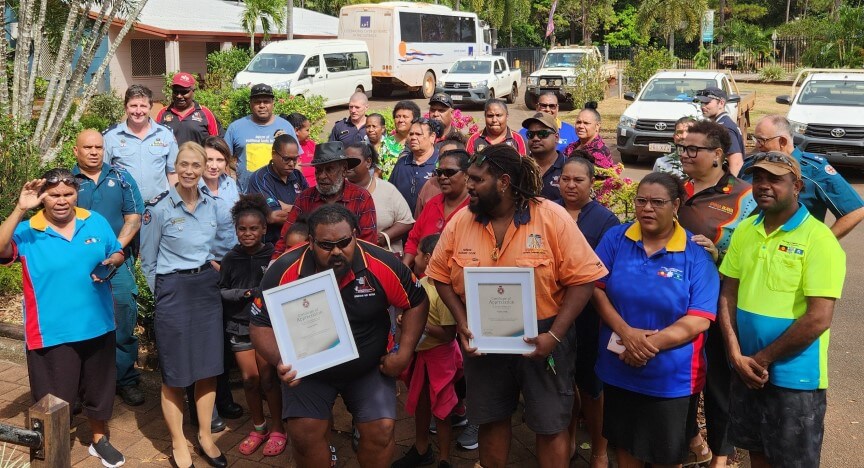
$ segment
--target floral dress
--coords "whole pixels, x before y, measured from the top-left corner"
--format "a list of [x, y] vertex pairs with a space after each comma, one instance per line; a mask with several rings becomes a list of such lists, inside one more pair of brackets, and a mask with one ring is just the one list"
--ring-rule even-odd
[[611, 157], [611, 153], [599, 133], [595, 137], [590, 140], [581, 148], [579, 148], [579, 142], [574, 142], [567, 146], [563, 153], [565, 156], [569, 158], [575, 150], [580, 149], [585, 150], [594, 157], [594, 163], [597, 167], [604, 168], [609, 168], [615, 165]]

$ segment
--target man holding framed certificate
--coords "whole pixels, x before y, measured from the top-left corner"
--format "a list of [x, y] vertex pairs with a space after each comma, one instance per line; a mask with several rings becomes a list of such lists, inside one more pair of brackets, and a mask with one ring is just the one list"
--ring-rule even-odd
[[[568, 426], [574, 398], [573, 371], [575, 360], [575, 331], [572, 323], [592, 295], [594, 281], [607, 275], [607, 270], [586, 241], [568, 213], [559, 204], [537, 197], [542, 185], [539, 168], [532, 158], [524, 158], [508, 145], [492, 145], [476, 154], [467, 171], [468, 178], [469, 208], [455, 215], [445, 228], [427, 269], [427, 275], [434, 280], [441, 298], [453, 314], [464, 352], [469, 421], [480, 425], [479, 439], [480, 463], [483, 467], [504, 467], [507, 460], [511, 436], [510, 418], [516, 408], [520, 393], [524, 396], [526, 424], [536, 433], [537, 456], [540, 467], [567, 466], [570, 453]], [[528, 354], [480, 354], [470, 340], [487, 331], [469, 329], [470, 315], [492, 313], [490, 308], [466, 308], [466, 289], [470, 286], [464, 270], [471, 267], [517, 267], [533, 269], [538, 335], [534, 338], [526, 331], [524, 341], [534, 347]], [[507, 287], [481, 288], [482, 284], [471, 281], [477, 288], [476, 295], [503, 296], [508, 294]]]
[[[252, 304], [250, 330], [254, 347], [270, 364], [275, 365], [283, 386], [283, 414], [293, 450], [293, 457], [298, 467], [317, 467], [330, 465], [330, 453], [327, 440], [328, 426], [336, 396], [341, 395], [353, 417], [360, 434], [358, 461], [362, 467], [384, 467], [390, 465], [395, 447], [394, 432], [397, 400], [395, 378], [408, 367], [426, 323], [428, 308], [428, 298], [422, 286], [407, 266], [403, 265], [395, 255], [372, 244], [357, 239], [357, 217], [340, 204], [327, 204], [315, 210], [309, 218], [310, 243], [297, 247], [278, 258], [267, 270], [261, 284], [262, 291], [333, 269], [358, 353], [358, 358], [299, 379], [289, 363], [282, 363], [269, 312], [260, 297]], [[390, 306], [403, 309], [402, 332], [398, 347], [388, 354], [391, 324], [388, 310]]]

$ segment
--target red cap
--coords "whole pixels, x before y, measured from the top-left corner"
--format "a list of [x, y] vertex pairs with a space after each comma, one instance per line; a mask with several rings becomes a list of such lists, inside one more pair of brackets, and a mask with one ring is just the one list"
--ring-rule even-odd
[[180, 86], [186, 88], [191, 88], [195, 86], [196, 82], [195, 78], [191, 74], [184, 72], [179, 72], [174, 75], [172, 81], [172, 86]]

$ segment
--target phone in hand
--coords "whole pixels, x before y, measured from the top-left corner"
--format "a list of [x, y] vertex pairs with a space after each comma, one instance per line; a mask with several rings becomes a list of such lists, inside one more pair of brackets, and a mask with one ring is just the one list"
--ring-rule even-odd
[[103, 281], [107, 281], [111, 279], [116, 272], [116, 267], [112, 264], [107, 264], [99, 263], [93, 270], [90, 274]]

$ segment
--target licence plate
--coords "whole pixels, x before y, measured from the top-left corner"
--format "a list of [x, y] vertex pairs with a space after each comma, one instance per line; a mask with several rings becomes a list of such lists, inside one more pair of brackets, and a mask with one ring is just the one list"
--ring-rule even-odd
[[649, 143], [648, 147], [649, 151], [654, 152], [668, 153], [671, 152], [671, 144]]
[[461, 95], [452, 95], [450, 96], [453, 101], [461, 101], [463, 98], [463, 96]]

